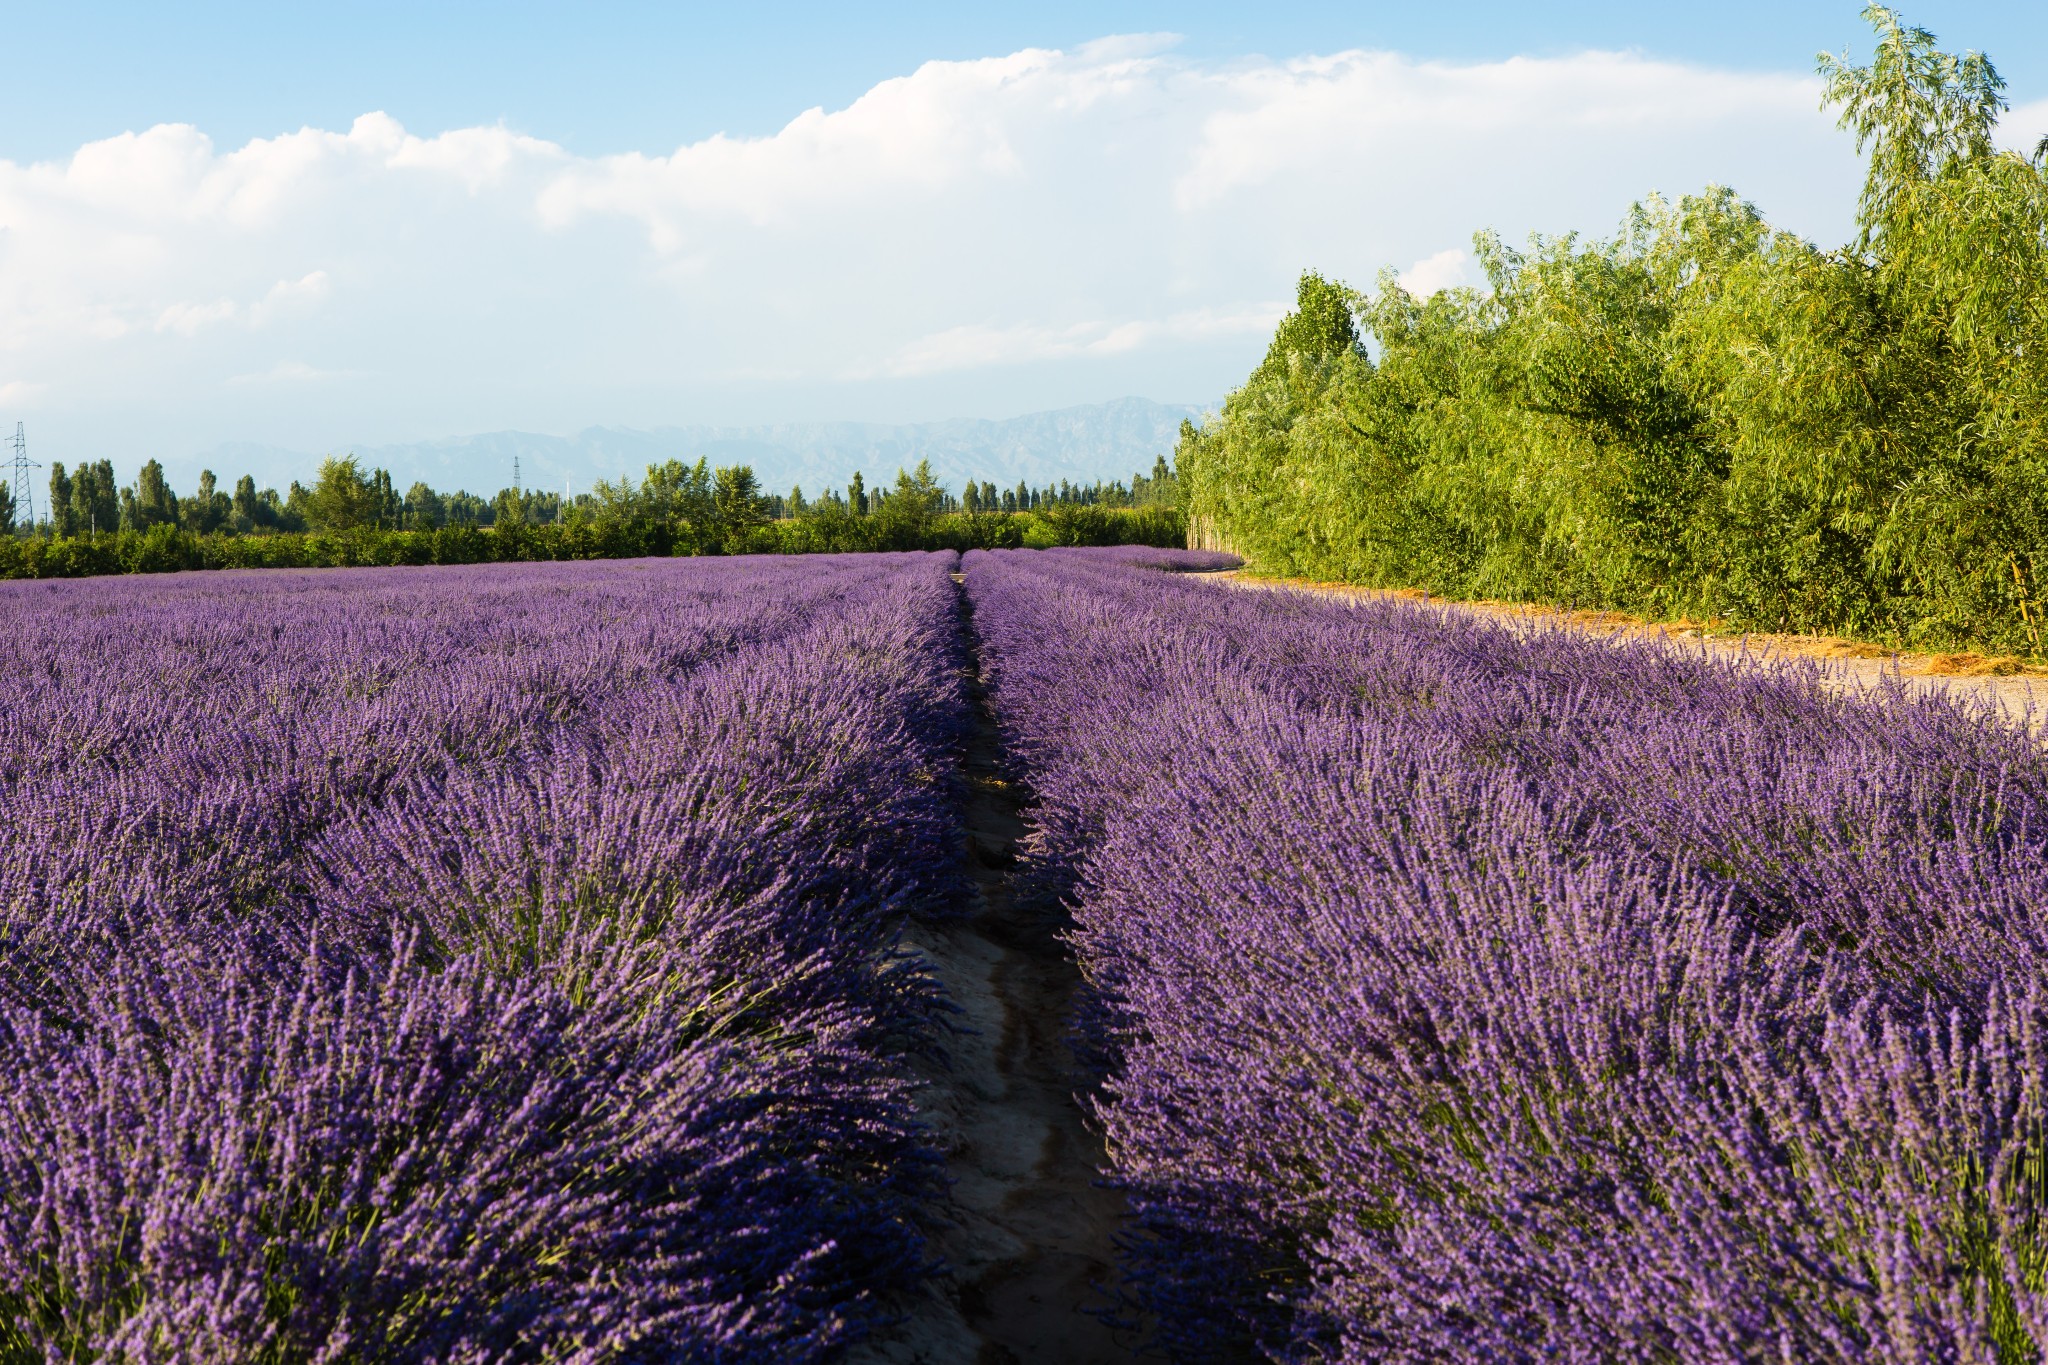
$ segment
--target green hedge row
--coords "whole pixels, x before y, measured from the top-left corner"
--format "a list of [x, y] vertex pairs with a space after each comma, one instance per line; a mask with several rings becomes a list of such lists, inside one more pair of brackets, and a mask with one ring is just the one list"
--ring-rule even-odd
[[69, 538], [21, 537], [0, 540], [0, 578], [54, 578], [238, 568], [304, 568], [460, 564], [732, 553], [782, 554], [1126, 544], [1178, 546], [1186, 542], [1185, 520], [1171, 508], [1107, 508], [1078, 505], [1036, 513], [945, 515], [918, 520], [847, 516], [802, 518], [774, 522], [709, 542], [682, 525], [582, 521], [560, 524], [403, 531], [354, 530], [335, 533], [252, 535], [196, 534], [169, 526]]

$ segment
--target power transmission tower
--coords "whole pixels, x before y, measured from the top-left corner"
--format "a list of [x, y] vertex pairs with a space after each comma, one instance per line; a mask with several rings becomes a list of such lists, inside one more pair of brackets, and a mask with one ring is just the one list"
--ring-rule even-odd
[[18, 421], [11, 445], [11, 456], [5, 464], [10, 473], [15, 518], [18, 525], [33, 526], [33, 484], [29, 471], [42, 467], [27, 458], [24, 425]]
[[513, 461], [513, 489], [516, 494], [522, 492], [519, 456], [515, 453]]

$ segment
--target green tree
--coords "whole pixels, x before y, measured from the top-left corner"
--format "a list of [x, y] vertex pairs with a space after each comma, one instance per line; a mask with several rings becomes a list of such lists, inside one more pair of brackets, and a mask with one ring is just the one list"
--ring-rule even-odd
[[[1155, 458], [1155, 463], [1150, 475], [1138, 474], [1133, 476], [1130, 493], [1131, 503], [1135, 506], [1177, 506], [1179, 498], [1179, 486], [1172, 467], [1164, 454]], [[1183, 439], [1190, 425], [1183, 420]]]
[[73, 503], [73, 485], [63, 462], [53, 461], [51, 466], [50, 489], [50, 522], [52, 534], [59, 537], [70, 537], [77, 533]]
[[89, 465], [81, 464], [72, 476], [72, 524], [75, 534], [94, 534], [119, 530], [121, 515], [120, 497], [111, 462], [103, 459]]
[[1894, 10], [1872, 3], [1862, 12], [1877, 34], [1876, 50], [1870, 66], [1854, 66], [1847, 56], [1823, 53], [1817, 58], [1824, 83], [1824, 103], [1841, 108], [1839, 126], [1855, 133], [1858, 152], [1869, 151], [1867, 178], [1859, 203], [1860, 249], [1868, 249], [1893, 227], [1915, 187], [1941, 178], [1959, 164], [1982, 164], [1992, 157], [1992, 131], [2007, 105], [2002, 93], [2006, 85], [1987, 57], [1974, 51], [1958, 56], [1939, 51], [1933, 33], [1905, 24]]
[[233, 500], [229, 495], [218, 490], [215, 475], [209, 470], [203, 470], [194, 494], [180, 502], [180, 522], [185, 529], [196, 534], [207, 534], [232, 525]]
[[404, 524], [408, 529], [421, 530], [437, 529], [447, 523], [447, 509], [444, 501], [432, 488], [422, 481], [416, 481], [408, 490], [404, 499]]
[[490, 525], [493, 518], [492, 504], [479, 496], [460, 490], [442, 496], [446, 525], [476, 527]]
[[1913, 643], [1996, 641], [2041, 650], [2041, 572], [2048, 570], [2048, 179], [2039, 163], [1991, 147], [2003, 84], [1988, 59], [1940, 53], [1932, 36], [1872, 6], [1878, 52], [1867, 67], [1823, 56], [1826, 94], [1870, 158], [1857, 243], [1831, 252], [1772, 228], [1756, 208], [1726, 189], [1636, 206], [1614, 239], [1540, 238], [1515, 251], [1487, 233], [1475, 239], [1488, 286], [1413, 297], [1390, 275], [1364, 295], [1308, 274], [1261, 364], [1204, 427], [1185, 426], [1172, 469], [1195, 535], [1222, 540], [1270, 570], [1436, 591], [1720, 616], [1751, 626], [1850, 631]]
[[657, 525], [668, 528], [699, 548], [705, 548], [720, 541], [713, 483], [714, 477], [706, 460], [701, 458], [691, 466], [673, 459], [649, 468], [641, 489], [649, 518]]
[[177, 525], [179, 520], [178, 501], [166, 482], [161, 464], [152, 458], [141, 467], [131, 493], [123, 497], [123, 522], [140, 531], [146, 531], [156, 525]]
[[874, 514], [881, 519], [885, 534], [897, 542], [906, 544], [922, 538], [943, 509], [946, 498], [945, 490], [937, 481], [927, 460], [921, 460], [913, 472], [899, 469], [893, 488], [886, 494], [870, 499], [876, 504]]
[[723, 547], [724, 535], [716, 499], [715, 476], [703, 458], [688, 466], [677, 459], [646, 467], [645, 478], [637, 484], [630, 478], [597, 481], [584, 513], [599, 532], [615, 544], [636, 543], [649, 553], [705, 551]]
[[493, 515], [492, 524], [501, 527], [513, 527], [525, 525], [526, 521], [524, 502], [518, 490], [507, 488], [500, 490], [493, 501], [492, 507]]
[[235, 527], [244, 533], [279, 529], [281, 508], [275, 489], [258, 492], [252, 476], [243, 475], [237, 481], [232, 500], [232, 514]]
[[715, 513], [714, 522], [722, 542], [732, 549], [744, 547], [749, 533], [770, 520], [755, 474], [748, 465], [719, 467], [715, 472], [712, 499]]
[[1352, 310], [1352, 295], [1346, 288], [1313, 272], [1304, 272], [1298, 283], [1296, 309], [1283, 318], [1254, 379], [1276, 380], [1307, 368], [1309, 378], [1317, 377], [1339, 358], [1357, 351], [1360, 337]]
[[[328, 457], [321, 462], [314, 487], [306, 493], [299, 511], [314, 531], [336, 532], [376, 525], [384, 510], [383, 492], [361, 468], [353, 455], [345, 457]], [[295, 495], [300, 486], [293, 484]]]
[[369, 479], [371, 500], [374, 510], [371, 525], [379, 529], [390, 530], [400, 529], [403, 524], [403, 501], [394, 490], [389, 472], [378, 467], [372, 471]]

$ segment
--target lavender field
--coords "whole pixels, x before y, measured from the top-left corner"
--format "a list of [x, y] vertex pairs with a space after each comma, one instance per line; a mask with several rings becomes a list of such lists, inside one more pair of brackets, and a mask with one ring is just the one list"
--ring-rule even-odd
[[[1003, 1078], [963, 1073], [966, 959], [925, 952], [1004, 880], [1076, 984], [1051, 1033], [1101, 1143], [1039, 1160], [1096, 1161], [1125, 1215], [1095, 1298], [1055, 1309], [1116, 1318], [1118, 1350], [1182, 1360], [2035, 1360], [2048, 1336], [2048, 1105], [2048, 760], [2022, 731], [1943, 698], [1830, 695], [1809, 675], [1502, 627], [1419, 607], [1232, 592], [1163, 570], [1221, 567], [1219, 556], [1127, 549], [221, 574], [0, 586], [0, 1143], [0, 1361], [716, 1361], [904, 1359], [938, 1304], [989, 1345], [1004, 1343], [949, 1240], [966, 1153], [936, 1103], [998, 1104]], [[968, 754], [985, 739], [1021, 803], [1021, 857], [972, 859]]]
[[954, 889], [947, 772], [962, 712], [951, 555], [116, 579], [7, 587], [0, 748], [0, 1360], [780, 1360], [818, 1358], [864, 1333], [885, 1295], [929, 1270], [913, 1204], [935, 1193], [937, 1166], [913, 1119], [902, 1058], [933, 1044], [937, 989], [892, 952], [905, 915], [947, 914]]
[[969, 555], [966, 576], [997, 719], [1039, 799], [1033, 875], [1072, 906], [1112, 1176], [1130, 1195], [1129, 1292], [1175, 1360], [2034, 1360], [2046, 1341], [2043, 1085], [2048, 1058], [2048, 762], [2026, 736], [1944, 699], [1832, 698], [1797, 671], [1772, 673], [1559, 633], [1532, 637], [1425, 609], [1227, 592], [1076, 556]]

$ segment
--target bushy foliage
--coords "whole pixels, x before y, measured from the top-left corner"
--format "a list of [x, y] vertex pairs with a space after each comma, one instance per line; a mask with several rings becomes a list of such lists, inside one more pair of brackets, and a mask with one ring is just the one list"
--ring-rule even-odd
[[1990, 146], [2001, 85], [1988, 60], [1940, 53], [1931, 36], [1873, 5], [1878, 55], [1868, 67], [1825, 58], [1828, 96], [1871, 157], [1858, 244], [1830, 252], [1775, 228], [1729, 189], [1639, 205], [1612, 241], [1541, 237], [1521, 252], [1484, 233], [1476, 241], [1488, 284], [1415, 298], [1389, 274], [1367, 295], [1308, 274], [1267, 358], [1209, 426], [1185, 432], [1178, 458], [1196, 531], [1222, 539], [1265, 571], [1436, 591], [1722, 618], [1741, 626], [1848, 632], [1915, 644], [1977, 643], [2038, 651], [2048, 527], [2048, 180], [2041, 165]]

